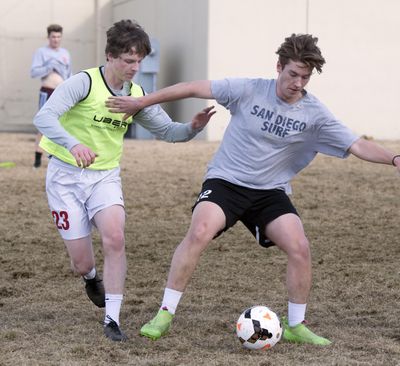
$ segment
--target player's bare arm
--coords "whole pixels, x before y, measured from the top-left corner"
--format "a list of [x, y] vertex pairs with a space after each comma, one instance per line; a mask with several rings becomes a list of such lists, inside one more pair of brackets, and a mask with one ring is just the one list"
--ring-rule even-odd
[[352, 154], [361, 159], [371, 162], [384, 164], [395, 165], [400, 172], [400, 156], [389, 150], [379, 145], [374, 142], [361, 138], [354, 142], [351, 146], [349, 150]]
[[185, 82], [176, 84], [159, 90], [155, 92], [139, 98], [126, 97], [110, 97], [106, 102], [106, 106], [108, 107], [110, 112], [117, 113], [125, 113], [124, 120], [135, 114], [144, 108], [151, 105], [183, 99], [191, 97], [205, 99], [213, 99], [211, 91], [211, 82], [207, 80], [199, 80], [197, 81]]

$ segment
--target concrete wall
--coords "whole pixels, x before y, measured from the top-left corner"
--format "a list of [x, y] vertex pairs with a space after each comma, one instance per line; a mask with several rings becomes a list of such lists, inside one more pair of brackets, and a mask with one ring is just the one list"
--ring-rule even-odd
[[[400, 125], [396, 120], [397, 102], [399, 96], [400, 74], [396, 72], [396, 63], [400, 55], [400, 43], [397, 38], [400, 31], [400, 1], [394, 0], [288, 0], [89, 0], [1, 0], [0, 6], [0, 131], [32, 128], [31, 120], [37, 109], [39, 81], [30, 79], [29, 72], [33, 51], [46, 43], [46, 26], [56, 21], [65, 27], [63, 45], [71, 51], [74, 71], [102, 63], [106, 30], [115, 21], [125, 18], [135, 18], [151, 36], [159, 40], [161, 49], [161, 66], [157, 84], [159, 88], [184, 80], [223, 78], [227, 76], [276, 78], [276, 50], [285, 37], [293, 33], [311, 33], [319, 38], [319, 44], [327, 61], [322, 75], [314, 75], [307, 89], [322, 100], [336, 116], [358, 133], [381, 139], [400, 139]], [[165, 105], [165, 109], [175, 120], [188, 121], [199, 110], [212, 102], [192, 99]], [[201, 137], [213, 140], [221, 139], [229, 114], [218, 106], [218, 113]]]
[[318, 35], [327, 63], [322, 74], [314, 78], [311, 89], [335, 114], [339, 118], [359, 133], [363, 133], [381, 139], [400, 139], [400, 124], [396, 114], [400, 96], [400, 75], [397, 71], [397, 61], [400, 57], [400, 2], [396, 0], [379, 1], [375, 0], [339, 0], [331, 1], [311, 0], [310, 4], [309, 25], [310, 31]]
[[68, 49], [71, 54], [73, 72], [96, 65], [96, 61], [101, 58], [104, 53], [99, 37], [106, 37], [102, 27], [108, 27], [111, 21], [111, 2], [106, 0], [23, 0], [1, 0], [0, 5], [0, 126], [0, 131], [33, 131], [32, 118], [37, 110], [40, 80], [30, 78], [30, 68], [34, 51], [39, 47], [47, 44], [47, 35], [46, 28], [51, 23], [60, 23], [64, 29], [62, 46]]
[[[208, 7], [208, 1], [202, 0], [148, 0], [144, 1], [140, 0], [114, 0], [113, 5], [113, 17], [114, 21], [126, 18], [135, 19], [141, 24], [149, 35], [157, 39], [160, 44], [160, 71], [157, 77], [157, 87], [160, 88], [180, 81], [207, 78], [208, 72], [208, 28], [209, 24]], [[193, 99], [189, 102], [181, 101], [163, 105], [164, 109], [177, 121], [189, 121], [193, 115], [207, 105], [208, 101]]]

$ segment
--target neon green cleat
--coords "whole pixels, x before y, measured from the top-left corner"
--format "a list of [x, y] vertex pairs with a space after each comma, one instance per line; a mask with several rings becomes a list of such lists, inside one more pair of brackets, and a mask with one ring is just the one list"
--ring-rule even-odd
[[165, 310], [160, 309], [155, 317], [150, 321], [141, 327], [140, 334], [153, 340], [156, 340], [167, 333], [171, 325], [174, 315]]
[[283, 340], [294, 343], [302, 343], [318, 345], [329, 345], [333, 342], [325, 338], [321, 337], [317, 335], [307, 328], [305, 324], [301, 323], [293, 327], [289, 327], [288, 322], [286, 318], [282, 318], [282, 322], [284, 330], [283, 336]]

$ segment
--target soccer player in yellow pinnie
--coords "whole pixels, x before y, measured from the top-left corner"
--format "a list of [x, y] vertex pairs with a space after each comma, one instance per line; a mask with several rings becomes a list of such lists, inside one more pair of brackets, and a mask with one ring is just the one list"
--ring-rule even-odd
[[[117, 21], [107, 32], [106, 57], [106, 65], [85, 70], [73, 76], [58, 86], [47, 102], [34, 118], [34, 124], [43, 135], [40, 145], [50, 156], [46, 180], [46, 190], [50, 209], [56, 226], [64, 242], [74, 270], [83, 277], [87, 294], [91, 301], [99, 307], [105, 307], [104, 330], [105, 336], [114, 341], [124, 341], [128, 338], [121, 329], [119, 318], [123, 295], [127, 267], [126, 263], [124, 229], [125, 223], [125, 213], [120, 174], [120, 163], [124, 135], [133, 119], [123, 120], [123, 113], [110, 113], [103, 102], [110, 96], [143, 96], [144, 92], [142, 88], [131, 81], [137, 72], [142, 59], [151, 52], [149, 37], [137, 23], [130, 20]], [[194, 116], [191, 122], [185, 123], [173, 122], [160, 106], [153, 106], [140, 111], [135, 116], [134, 120], [160, 139], [170, 142], [189, 141], [207, 124], [214, 112], [211, 107], [203, 110]], [[104, 255], [103, 280], [96, 270], [91, 234], [93, 226], [97, 228], [101, 237]]]

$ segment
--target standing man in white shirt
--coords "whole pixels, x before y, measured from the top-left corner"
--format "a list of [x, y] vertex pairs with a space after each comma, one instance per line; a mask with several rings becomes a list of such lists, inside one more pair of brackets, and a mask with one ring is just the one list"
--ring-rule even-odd
[[[39, 94], [39, 109], [43, 106], [58, 85], [71, 76], [71, 59], [69, 51], [61, 47], [61, 43], [63, 28], [57, 24], [52, 24], [47, 27], [48, 41], [48, 45], [38, 48], [34, 54], [30, 74], [32, 78], [41, 78], [41, 86]], [[42, 134], [38, 132], [35, 141], [35, 153], [34, 168], [39, 168], [41, 164], [42, 151], [39, 144]]]

